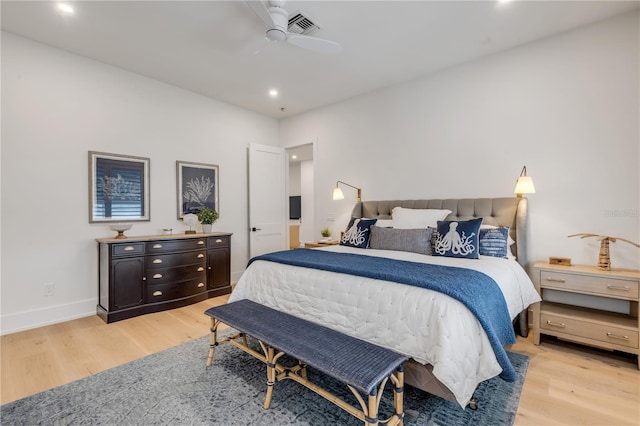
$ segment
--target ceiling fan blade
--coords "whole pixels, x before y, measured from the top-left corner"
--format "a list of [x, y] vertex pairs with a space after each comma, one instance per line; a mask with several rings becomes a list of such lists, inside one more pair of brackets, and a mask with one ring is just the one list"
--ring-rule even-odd
[[301, 35], [293, 33], [287, 33], [287, 42], [298, 47], [320, 53], [334, 54], [341, 53], [343, 50], [342, 46], [335, 42], [329, 40], [308, 36]]
[[245, 1], [248, 5], [253, 11], [265, 24], [269, 28], [275, 27], [275, 23], [268, 9], [268, 6], [263, 3], [263, 1]]

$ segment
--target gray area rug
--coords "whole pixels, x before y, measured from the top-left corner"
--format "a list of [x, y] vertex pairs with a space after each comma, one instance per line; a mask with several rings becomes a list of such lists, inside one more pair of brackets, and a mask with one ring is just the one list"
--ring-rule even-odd
[[[271, 407], [268, 411], [263, 408], [266, 384], [266, 370], [263, 364], [231, 345], [221, 345], [216, 350], [213, 366], [205, 368], [209, 340], [206, 336], [97, 374], [2, 406], [0, 420], [3, 425], [360, 425], [360, 421], [298, 383], [288, 380], [276, 383]], [[496, 377], [481, 384], [475, 394], [479, 407], [474, 411], [410, 387], [405, 388], [406, 425], [491, 425], [513, 425], [523, 382], [529, 360], [528, 356], [507, 352], [518, 374], [518, 381], [510, 384]], [[308, 372], [310, 379], [356, 406], [355, 398], [345, 386], [309, 367]], [[392, 393], [388, 387], [380, 405], [380, 417], [385, 419], [392, 410]]]

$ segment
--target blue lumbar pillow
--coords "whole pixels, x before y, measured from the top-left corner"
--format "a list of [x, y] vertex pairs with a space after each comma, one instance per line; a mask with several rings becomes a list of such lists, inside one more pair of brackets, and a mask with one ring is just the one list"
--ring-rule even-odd
[[376, 223], [377, 219], [368, 219], [352, 218], [340, 242], [341, 245], [359, 248], [367, 248], [369, 243], [370, 235], [370, 227]]
[[437, 221], [437, 228], [438, 235], [435, 241], [433, 249], [433, 256], [439, 256], [474, 259], [479, 259], [479, 231], [483, 218], [479, 218], [465, 221]]

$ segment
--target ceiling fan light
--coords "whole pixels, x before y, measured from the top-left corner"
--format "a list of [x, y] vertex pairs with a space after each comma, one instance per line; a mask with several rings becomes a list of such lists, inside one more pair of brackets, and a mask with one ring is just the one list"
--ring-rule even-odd
[[269, 40], [279, 42], [277, 41], [282, 41], [286, 40], [287, 36], [287, 34], [283, 31], [277, 28], [273, 28], [266, 31], [266, 38]]

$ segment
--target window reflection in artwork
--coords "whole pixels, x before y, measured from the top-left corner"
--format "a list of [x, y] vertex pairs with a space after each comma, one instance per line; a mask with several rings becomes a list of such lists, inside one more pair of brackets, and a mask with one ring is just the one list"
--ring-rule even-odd
[[90, 222], [111, 221], [130, 221], [149, 220], [148, 203], [148, 170], [149, 160], [145, 158], [120, 156], [113, 154], [90, 152], [91, 184], [91, 195]]

